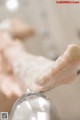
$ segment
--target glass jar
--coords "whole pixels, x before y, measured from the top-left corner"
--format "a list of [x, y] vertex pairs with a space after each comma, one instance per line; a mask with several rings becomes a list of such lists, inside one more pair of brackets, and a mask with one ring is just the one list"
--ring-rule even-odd
[[55, 107], [49, 99], [50, 98], [48, 98], [44, 95], [40, 93], [29, 92], [27, 95], [27, 93], [20, 98], [15, 104], [13, 107], [10, 117], [10, 120], [42, 120], [40, 119], [45, 120], [60, 120], [58, 113]]

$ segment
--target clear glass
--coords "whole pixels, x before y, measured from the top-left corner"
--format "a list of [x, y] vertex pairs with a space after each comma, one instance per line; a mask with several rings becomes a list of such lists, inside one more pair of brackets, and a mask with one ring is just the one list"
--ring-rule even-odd
[[31, 92], [29, 93], [24, 95], [17, 101], [13, 107], [10, 117], [10, 120], [42, 120], [40, 119], [45, 120], [60, 120], [58, 113], [55, 107], [51, 101], [47, 97], [40, 93], [37, 93]]

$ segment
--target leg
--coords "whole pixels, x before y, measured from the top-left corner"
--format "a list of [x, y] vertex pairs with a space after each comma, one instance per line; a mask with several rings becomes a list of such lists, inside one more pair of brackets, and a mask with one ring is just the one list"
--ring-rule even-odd
[[43, 57], [39, 57], [26, 53], [23, 48], [19, 49], [19, 45], [15, 43], [15, 44], [13, 43], [9, 49], [9, 47], [4, 51], [4, 55], [5, 55], [12, 66], [13, 68], [14, 74], [20, 78], [20, 80], [24, 81], [25, 84], [26, 82], [26, 86], [35, 91], [45, 91], [50, 89], [61, 84], [64, 84], [69, 83], [69, 82], [74, 80], [77, 74], [77, 70], [80, 63], [80, 46], [76, 45], [70, 45], [61, 57], [57, 58], [59, 59], [55, 61], [54, 62], [50, 60]]

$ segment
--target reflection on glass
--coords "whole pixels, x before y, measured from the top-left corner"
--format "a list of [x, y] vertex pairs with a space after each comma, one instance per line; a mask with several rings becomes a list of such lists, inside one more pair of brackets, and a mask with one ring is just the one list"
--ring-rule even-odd
[[49, 99], [40, 93], [28, 93], [30, 94], [26, 94], [21, 97], [16, 103], [13, 108], [11, 113], [10, 120], [60, 120], [56, 109], [55, 107]]

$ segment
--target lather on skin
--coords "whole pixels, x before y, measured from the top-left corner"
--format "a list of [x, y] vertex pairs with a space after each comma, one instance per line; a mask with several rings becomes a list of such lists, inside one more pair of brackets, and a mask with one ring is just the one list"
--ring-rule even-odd
[[7, 44], [11, 42], [11, 38], [15, 39], [16, 38], [20, 38], [24, 39], [23, 38], [32, 36], [34, 33], [33, 27], [32, 29], [31, 27], [16, 19], [12, 19], [14, 20], [7, 20], [3, 21], [0, 25], [0, 91], [2, 91], [2, 93], [8, 97], [12, 96], [13, 94], [19, 96], [21, 96], [23, 92], [22, 91], [23, 86], [21, 82], [20, 84], [20, 80], [19, 83], [16, 78], [13, 74], [13, 71], [7, 60], [4, 58], [3, 51]]
[[[41, 56], [36, 56], [29, 53], [25, 51], [25, 50], [21, 42], [21, 39], [13, 39], [14, 35], [10, 30], [14, 32], [13, 27], [9, 29], [9, 32], [6, 32], [8, 31], [4, 29], [0, 34], [0, 41], [2, 44], [0, 47], [4, 57], [7, 61], [9, 65], [12, 68], [13, 74], [18, 80], [19, 81], [17, 82], [22, 81], [26, 87], [27, 88], [29, 88], [34, 91], [38, 92], [42, 91], [46, 91], [55, 87], [59, 85], [69, 83], [74, 80], [77, 75], [77, 70], [80, 63], [80, 46], [78, 45], [73, 44], [68, 46], [68, 47], [62, 56], [59, 57], [56, 61], [52, 61], [48, 59]], [[20, 31], [20, 24], [16, 24], [18, 30], [18, 26]], [[17, 38], [23, 38], [20, 35], [20, 37]], [[23, 29], [25, 33], [24, 26], [23, 28]], [[19, 36], [19, 32], [18, 31], [18, 36]], [[1, 39], [2, 36], [3, 39]], [[16, 19], [15, 22], [16, 23]], [[21, 30], [20, 32], [22, 32]], [[11, 35], [12, 33], [12, 37]], [[17, 21], [18, 23], [18, 20]], [[22, 23], [21, 24], [22, 26]], [[7, 37], [4, 37], [5, 36]]]
[[[15, 19], [13, 20], [9, 21], [11, 20], [3, 21], [0, 25], [0, 112], [3, 112], [1, 111], [6, 112], [4, 111], [10, 112], [13, 104], [14, 104], [15, 100], [24, 93], [25, 86], [24, 88], [23, 82], [22, 84], [20, 81], [18, 81], [16, 77], [13, 73], [12, 67], [10, 65], [7, 60], [7, 58], [6, 60], [3, 54], [3, 51], [7, 44], [8, 43], [13, 39], [18, 38], [22, 38], [22, 39], [26, 37], [26, 38], [32, 36], [34, 33], [33, 28], [31, 28], [31, 27], [27, 25], [22, 22]], [[25, 25], [25, 30], [24, 28]]]

